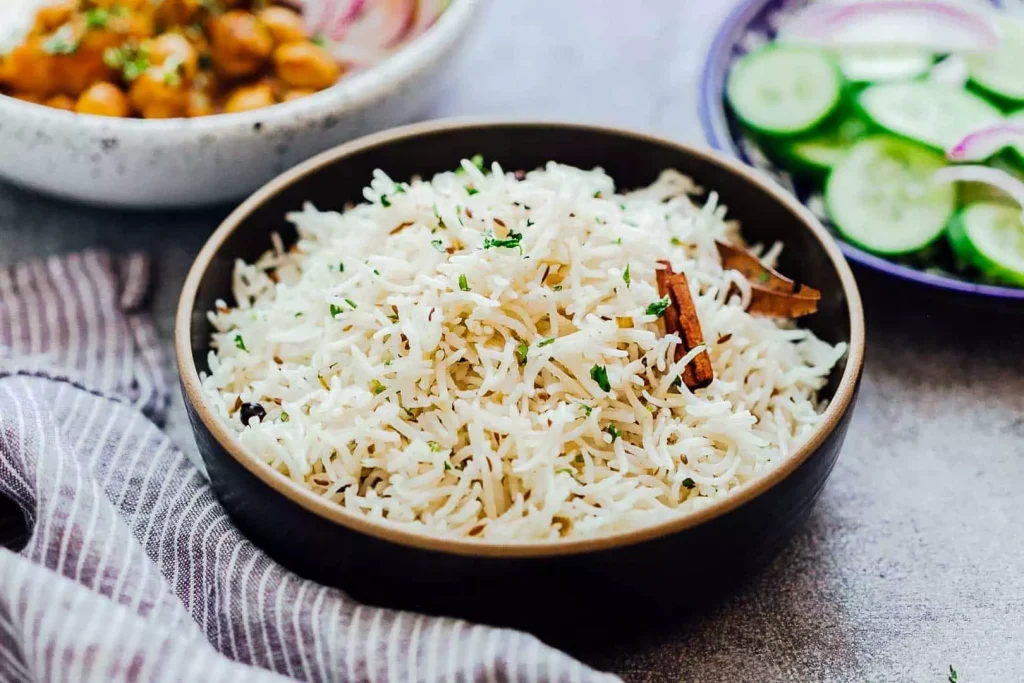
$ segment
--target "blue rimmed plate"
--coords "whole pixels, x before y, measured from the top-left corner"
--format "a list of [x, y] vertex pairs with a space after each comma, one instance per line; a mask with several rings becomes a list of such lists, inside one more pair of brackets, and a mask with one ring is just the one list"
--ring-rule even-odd
[[[735, 156], [766, 173], [795, 194], [827, 224], [822, 199], [776, 166], [751, 138], [745, 135], [725, 103], [724, 94], [726, 78], [733, 63], [744, 54], [772, 40], [780, 22], [785, 16], [809, 4], [809, 0], [743, 0], [727, 17], [714, 38], [707, 57], [700, 87], [700, 116], [705, 135], [711, 146]], [[901, 279], [936, 289], [967, 296], [979, 303], [1011, 304], [1015, 310], [1024, 307], [1024, 288], [1019, 288], [981, 283], [938, 268], [924, 268], [910, 263], [891, 260], [869, 253], [838, 239], [840, 247], [849, 260], [864, 267]]]

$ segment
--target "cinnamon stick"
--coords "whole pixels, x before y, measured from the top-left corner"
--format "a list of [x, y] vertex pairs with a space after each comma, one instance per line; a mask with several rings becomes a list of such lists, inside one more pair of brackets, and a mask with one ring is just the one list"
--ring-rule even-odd
[[[656, 278], [660, 295], [670, 297], [670, 304], [663, 316], [667, 332], [677, 334], [683, 342], [675, 349], [675, 358], [677, 362], [693, 349], [704, 344], [703, 334], [685, 274], [673, 272], [669, 261], [661, 260], [662, 269], [657, 271]], [[715, 377], [708, 353], [705, 349], [695, 357], [684, 369], [682, 377], [684, 383], [691, 391], [709, 386]]]

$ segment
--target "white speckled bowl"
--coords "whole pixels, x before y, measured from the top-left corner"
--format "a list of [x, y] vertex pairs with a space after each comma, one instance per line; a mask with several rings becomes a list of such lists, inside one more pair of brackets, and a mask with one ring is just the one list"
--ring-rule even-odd
[[185, 208], [233, 200], [245, 196], [287, 168], [319, 152], [361, 135], [408, 121], [421, 112], [439, 83], [440, 65], [446, 61], [468, 29], [482, 0], [454, 0], [433, 27], [378, 65], [340, 81], [336, 86], [303, 99], [249, 112], [190, 119], [145, 120], [105, 118], [57, 110], [0, 95], [0, 177], [21, 186], [74, 201], [123, 208]]

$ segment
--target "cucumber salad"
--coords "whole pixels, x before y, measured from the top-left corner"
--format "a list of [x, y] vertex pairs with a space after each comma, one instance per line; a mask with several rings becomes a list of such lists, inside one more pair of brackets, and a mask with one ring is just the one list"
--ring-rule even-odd
[[774, 42], [749, 52], [733, 65], [726, 84], [725, 99], [746, 133], [771, 160], [822, 201], [827, 219], [844, 240], [872, 253], [980, 281], [1024, 287], [1024, 17], [1004, 14], [982, 3], [918, 0], [873, 0], [835, 3], [819, 0], [784, 21]]

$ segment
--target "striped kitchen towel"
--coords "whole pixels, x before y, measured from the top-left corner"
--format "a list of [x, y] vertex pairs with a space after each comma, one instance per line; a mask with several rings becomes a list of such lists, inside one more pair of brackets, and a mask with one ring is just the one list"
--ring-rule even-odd
[[399, 682], [617, 682], [616, 677], [596, 672], [524, 633], [359, 605], [341, 591], [306, 581], [277, 565], [235, 529], [197, 469], [158, 427], [168, 405], [168, 388], [152, 323], [141, 309], [149, 278], [146, 258], [120, 259], [94, 251], [0, 270], [0, 681], [253, 681], [288, 680]]

